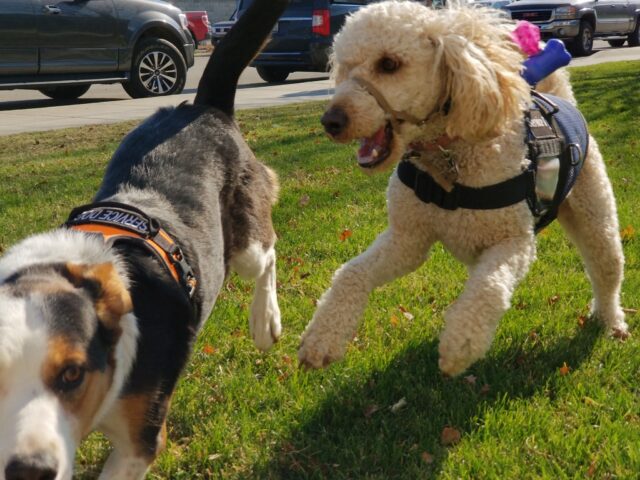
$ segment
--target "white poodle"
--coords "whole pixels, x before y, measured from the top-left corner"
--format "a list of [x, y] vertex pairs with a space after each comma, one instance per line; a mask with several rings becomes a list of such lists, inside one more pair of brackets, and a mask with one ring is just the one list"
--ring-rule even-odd
[[[322, 120], [328, 134], [339, 143], [359, 139], [358, 164], [369, 172], [395, 165], [411, 149], [420, 153], [409, 159], [418, 170], [428, 172], [443, 189], [490, 186], [520, 175], [529, 165], [524, 116], [532, 101], [531, 90], [521, 76], [523, 54], [509, 36], [515, 25], [491, 10], [449, 9], [434, 11], [415, 2], [388, 1], [369, 5], [351, 16], [335, 39], [333, 67], [337, 90]], [[439, 368], [448, 375], [457, 375], [488, 352], [499, 320], [509, 307], [514, 288], [527, 272], [536, 255], [534, 227], [537, 219], [526, 201], [495, 209], [445, 208], [420, 200], [413, 189], [401, 182], [397, 169], [391, 176], [387, 193], [389, 226], [365, 252], [342, 266], [335, 274], [331, 288], [321, 298], [313, 318], [303, 334], [299, 354], [300, 364], [317, 369], [341, 358], [355, 334], [371, 290], [418, 268], [426, 259], [433, 244], [438, 241], [468, 267], [469, 276], [462, 295], [447, 309], [439, 346]], [[591, 138], [580, 175], [567, 198], [561, 204], [556, 217], [581, 252], [593, 289], [592, 313], [616, 336], [624, 338], [629, 333], [619, 301], [624, 262], [613, 193], [597, 143]], [[538, 85], [539, 90], [557, 95], [575, 104], [567, 73], [559, 70]]]

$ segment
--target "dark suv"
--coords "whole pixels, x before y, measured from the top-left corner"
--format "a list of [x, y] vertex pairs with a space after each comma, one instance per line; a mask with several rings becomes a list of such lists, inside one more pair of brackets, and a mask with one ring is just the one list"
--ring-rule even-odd
[[184, 14], [171, 4], [158, 0], [0, 0], [0, 89], [35, 89], [54, 99], [74, 99], [85, 93], [93, 83], [121, 83], [128, 94], [134, 98], [167, 95], [181, 92], [185, 85], [187, 69], [194, 63], [194, 47]]
[[[291, 72], [302, 71], [323, 72], [327, 71], [328, 56], [334, 36], [340, 29], [344, 23], [346, 15], [371, 2], [371, 0], [291, 0], [291, 4], [283, 14], [275, 28], [270, 42], [255, 59], [252, 64], [262, 79], [270, 83], [283, 82]], [[252, 0], [238, 0], [238, 17], [247, 9]]]

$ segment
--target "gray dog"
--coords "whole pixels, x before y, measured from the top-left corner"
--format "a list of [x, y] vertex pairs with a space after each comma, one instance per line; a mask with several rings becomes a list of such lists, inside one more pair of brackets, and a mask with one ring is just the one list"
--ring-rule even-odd
[[250, 314], [250, 331], [257, 347], [266, 351], [280, 335], [280, 314], [275, 291], [275, 234], [269, 217], [278, 192], [276, 175], [255, 159], [233, 119], [234, 97], [240, 73], [256, 54], [286, 6], [287, 0], [256, 0], [213, 53], [198, 87], [195, 103], [161, 110], [128, 135], [114, 155], [93, 204], [74, 209], [63, 228], [26, 238], [0, 259], [0, 479], [71, 480], [75, 450], [83, 437], [96, 428], [105, 432], [115, 447], [103, 470], [100, 479], [141, 479], [166, 441], [165, 419], [176, 382], [188, 358], [197, 332], [211, 311], [228, 270], [256, 280], [256, 290]]

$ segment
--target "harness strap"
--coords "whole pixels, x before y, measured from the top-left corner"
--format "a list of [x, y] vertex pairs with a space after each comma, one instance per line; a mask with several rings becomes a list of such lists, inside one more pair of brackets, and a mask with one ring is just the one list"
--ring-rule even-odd
[[353, 77], [351, 79], [364, 89], [369, 94], [374, 98], [383, 111], [392, 117], [390, 120], [394, 129], [397, 131], [401, 122], [405, 121], [419, 126], [427, 123], [432, 116], [443, 110], [445, 115], [450, 107], [450, 101], [447, 101], [443, 107], [438, 106], [424, 118], [419, 118], [406, 111], [402, 111], [394, 110], [386, 99], [382, 94], [371, 82], [359, 77]]
[[98, 202], [98, 203], [82, 206], [73, 210], [64, 226], [69, 229], [94, 234], [100, 235], [107, 244], [112, 245], [120, 241], [127, 241], [143, 246], [155, 256], [164, 265], [168, 272], [192, 299], [197, 284], [197, 280], [180, 247], [166, 231], [160, 227], [157, 221], [134, 207], [114, 202]]
[[411, 162], [404, 160], [399, 163], [397, 170], [398, 178], [407, 186], [413, 190], [418, 198], [426, 203], [432, 203], [443, 209], [454, 210], [461, 208], [477, 210], [497, 209], [506, 207], [517, 203], [525, 199], [529, 202], [529, 198], [535, 198], [535, 174], [533, 170], [527, 170], [516, 176], [499, 183], [479, 188], [469, 187], [454, 182], [452, 191], [447, 191], [442, 187], [426, 172], [419, 169]]

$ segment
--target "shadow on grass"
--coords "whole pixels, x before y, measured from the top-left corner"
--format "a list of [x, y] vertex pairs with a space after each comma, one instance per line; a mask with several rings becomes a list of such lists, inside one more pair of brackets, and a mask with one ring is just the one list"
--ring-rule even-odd
[[[445, 379], [437, 370], [437, 343], [432, 341], [409, 347], [386, 368], [372, 373], [362, 381], [349, 382], [333, 391], [319, 409], [300, 422], [301, 426], [275, 448], [270, 463], [254, 468], [255, 478], [317, 479], [366, 478], [424, 478], [439, 473], [449, 451], [439, 443], [443, 426], [453, 426], [465, 436], [482, 427], [486, 411], [493, 408], [509, 408], [508, 403], [515, 399], [525, 399], [537, 394], [553, 399], [561, 377], [557, 368], [565, 362], [576, 369], [588, 357], [603, 329], [592, 323], [572, 338], [566, 338], [546, 346], [534, 343], [527, 348], [515, 347], [478, 363], [471, 369], [476, 377], [475, 386], [463, 378]], [[402, 398], [406, 399], [406, 407], [393, 414], [389, 407]], [[420, 459], [422, 452], [430, 452], [433, 461], [429, 464]]]

